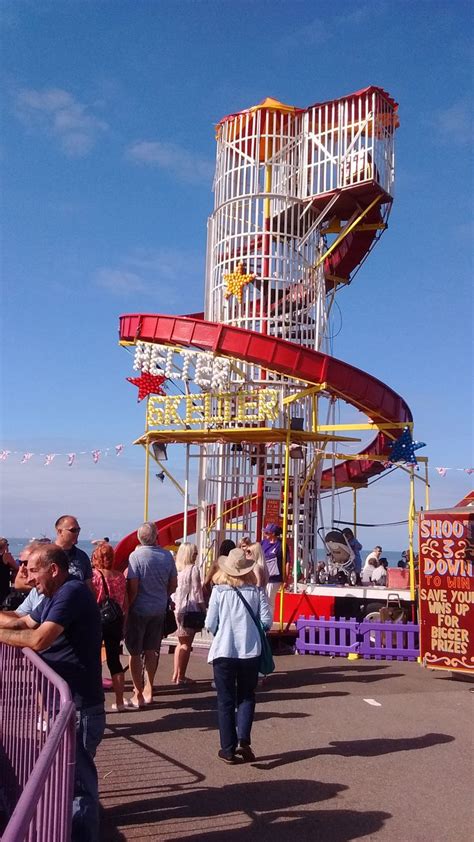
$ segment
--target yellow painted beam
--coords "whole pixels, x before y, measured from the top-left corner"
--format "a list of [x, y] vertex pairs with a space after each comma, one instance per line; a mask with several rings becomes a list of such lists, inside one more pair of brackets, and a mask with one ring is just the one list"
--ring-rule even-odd
[[327, 389], [327, 385], [325, 382], [317, 385], [312, 386], [293, 395], [288, 396], [283, 399], [283, 405], [288, 405], [292, 403], [297, 400], [301, 399], [305, 397], [314, 395], [319, 392], [323, 391]]
[[[356, 226], [355, 230], [360, 231], [382, 230], [386, 230], [389, 226], [385, 223], [379, 222], [381, 223], [362, 223]], [[324, 234], [330, 233], [339, 234], [343, 229], [342, 223], [338, 220], [330, 224], [328, 227], [324, 228]]]
[[325, 432], [337, 431], [366, 430], [378, 429], [382, 431], [392, 429], [403, 429], [406, 427], [413, 428], [413, 422], [396, 422], [389, 424], [364, 423], [344, 424], [322, 425], [318, 425], [318, 431]]
[[[184, 443], [188, 442], [200, 444], [221, 441], [240, 444], [242, 441], [250, 443], [277, 443], [286, 441], [286, 430], [282, 428], [243, 428], [189, 429], [184, 430], [172, 429], [162, 429], [145, 431], [134, 443], [140, 445], [156, 441], [167, 443]], [[323, 434], [292, 430], [290, 442], [303, 444], [309, 442], [323, 443], [329, 441], [352, 442], [360, 442], [359, 438]]]
[[[180, 484], [167, 469], [160, 460], [155, 457], [153, 451], [150, 451], [149, 455], [152, 457], [160, 469], [165, 475], [173, 484], [181, 494], [184, 498], [185, 493], [184, 489]], [[142, 446], [146, 447], [146, 445], [142, 441]]]
[[369, 204], [353, 222], [346, 227], [326, 251], [325, 253], [321, 255], [312, 267], [313, 269], [317, 269], [338, 246], [342, 241], [353, 229], [357, 227], [362, 220], [373, 207], [380, 202], [382, 198], [382, 194], [380, 194]]

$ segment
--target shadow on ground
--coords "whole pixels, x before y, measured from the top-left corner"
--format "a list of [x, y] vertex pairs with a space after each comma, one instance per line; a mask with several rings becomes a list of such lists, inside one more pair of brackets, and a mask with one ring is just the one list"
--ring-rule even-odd
[[380, 739], [332, 742], [328, 747], [300, 750], [270, 755], [260, 758], [258, 762], [251, 764], [256, 768], [267, 771], [277, 767], [324, 755], [334, 755], [344, 757], [375, 757], [402, 751], [410, 751], [424, 749], [436, 745], [452, 742], [455, 738], [446, 734], [429, 733], [419, 737], [395, 739]]
[[[117, 827], [133, 827], [157, 825], [155, 838], [179, 840], [193, 839], [197, 842], [207, 840], [240, 840], [258, 837], [259, 841], [285, 842], [295, 834], [301, 839], [316, 839], [320, 842], [343, 842], [376, 833], [390, 817], [390, 813], [335, 810], [315, 810], [313, 806], [325, 800], [333, 799], [348, 787], [340, 784], [294, 779], [290, 780], [227, 784], [221, 787], [202, 787], [175, 792], [169, 795], [124, 803], [108, 810], [103, 816], [101, 839], [105, 842], [118, 842], [124, 838]], [[197, 834], [192, 833], [192, 828], [201, 827]]]

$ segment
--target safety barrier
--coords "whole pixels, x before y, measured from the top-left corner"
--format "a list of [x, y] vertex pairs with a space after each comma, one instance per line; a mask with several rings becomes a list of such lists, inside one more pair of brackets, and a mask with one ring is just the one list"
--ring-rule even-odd
[[39, 842], [66, 842], [70, 839], [75, 755], [75, 709], [67, 684], [34, 653], [28, 649], [20, 650], [0, 643], [0, 830], [2, 842], [22, 842], [28, 840]]
[[412, 623], [393, 623], [369, 621], [359, 624], [359, 653], [361, 657], [389, 660], [417, 660], [420, 654], [419, 639], [419, 625]]
[[357, 630], [358, 624], [355, 619], [345, 620], [340, 620], [311, 617], [307, 620], [301, 616], [296, 623], [298, 634], [296, 642], [296, 651], [301, 654], [311, 653], [333, 655], [345, 655], [357, 652]]
[[359, 622], [355, 619], [317, 618], [300, 616], [296, 622], [297, 633], [296, 650], [298, 654], [313, 654], [339, 656], [357, 655], [363, 658], [371, 658], [389, 660], [416, 660], [419, 656], [419, 625], [412, 623], [379, 622], [367, 621]]

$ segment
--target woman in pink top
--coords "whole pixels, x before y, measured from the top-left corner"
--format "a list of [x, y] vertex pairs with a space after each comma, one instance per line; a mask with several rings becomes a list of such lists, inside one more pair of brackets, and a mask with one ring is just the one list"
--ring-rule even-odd
[[205, 606], [200, 575], [196, 562], [198, 554], [196, 545], [189, 543], [182, 543], [178, 549], [176, 557], [176, 566], [178, 573], [178, 580], [177, 589], [174, 597], [176, 620], [178, 626], [176, 634], [179, 642], [174, 655], [174, 669], [171, 683], [180, 684], [191, 684], [195, 682], [185, 676], [190, 656], [192, 644], [196, 631], [183, 625], [185, 611], [205, 611]]
[[[107, 598], [106, 587], [110, 598], [117, 602], [125, 614], [126, 606], [126, 581], [123, 574], [113, 570], [114, 556], [114, 551], [111, 545], [107, 543], [102, 543], [97, 546], [92, 555], [93, 576], [92, 583], [97, 602], [99, 605]], [[117, 712], [125, 710], [123, 695], [124, 691], [124, 671], [120, 659], [120, 648], [123, 637], [123, 621], [119, 619], [113, 623], [103, 628], [103, 643], [105, 648], [107, 665], [111, 675], [112, 685], [115, 695], [115, 702], [111, 707], [112, 711]]]

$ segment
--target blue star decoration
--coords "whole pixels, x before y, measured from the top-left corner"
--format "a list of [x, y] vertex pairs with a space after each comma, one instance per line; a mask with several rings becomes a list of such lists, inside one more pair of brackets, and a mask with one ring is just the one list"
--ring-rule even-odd
[[402, 462], [414, 465], [417, 465], [417, 460], [415, 455], [415, 451], [427, 445], [423, 442], [413, 441], [411, 435], [409, 428], [405, 427], [400, 437], [390, 445], [390, 463]]

